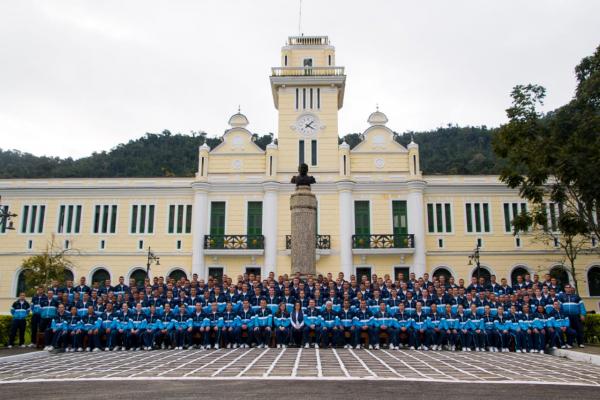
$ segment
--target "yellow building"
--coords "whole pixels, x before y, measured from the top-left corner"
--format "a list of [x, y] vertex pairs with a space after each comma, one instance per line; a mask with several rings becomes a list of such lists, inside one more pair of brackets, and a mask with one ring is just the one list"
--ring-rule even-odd
[[[198, 171], [195, 178], [149, 178], [0, 180], [2, 203], [18, 214], [13, 232], [0, 226], [0, 309], [5, 311], [22, 283], [21, 260], [44, 249], [53, 235], [60, 246], [73, 249], [74, 278], [86, 277], [88, 283], [109, 277], [114, 281], [119, 277], [143, 279], [149, 246], [160, 258], [160, 266], [152, 266], [151, 275], [236, 276], [245, 272], [279, 275], [290, 272], [290, 221], [289, 198], [295, 187], [288, 182], [301, 162], [306, 162], [318, 183], [312, 186], [318, 200], [317, 271], [321, 273], [371, 274], [396, 276], [413, 272], [418, 276], [444, 274], [469, 280], [476, 268], [467, 261], [477, 244], [481, 247], [481, 274], [509, 278], [524, 273], [551, 273], [565, 280], [573, 278], [561, 265], [561, 251], [532, 242], [530, 235], [513, 236], [510, 227], [511, 217], [527, 204], [494, 176], [426, 176], [421, 173], [418, 144], [410, 143], [406, 148], [396, 142], [386, 115], [378, 110], [367, 116], [362, 142], [351, 150], [346, 142], [339, 144], [338, 111], [343, 106], [346, 76], [343, 68], [335, 64], [335, 50], [326, 36], [290, 37], [281, 52], [281, 66], [273, 68], [270, 80], [274, 104], [279, 113], [277, 141], [263, 150], [253, 142], [248, 119], [240, 113], [233, 115], [219, 145], [211, 150], [205, 145], [199, 148]], [[596, 309], [599, 297], [587, 282], [600, 276], [600, 258], [588, 255], [578, 258], [578, 283], [589, 308]], [[549, 203], [551, 217], [558, 211]]]

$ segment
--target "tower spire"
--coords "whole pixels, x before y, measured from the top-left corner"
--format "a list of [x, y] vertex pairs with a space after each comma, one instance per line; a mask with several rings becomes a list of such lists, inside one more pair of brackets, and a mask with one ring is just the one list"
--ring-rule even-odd
[[298, 31], [299, 36], [303, 35], [302, 34], [301, 24], [302, 16], [302, 0], [299, 0], [299, 16]]

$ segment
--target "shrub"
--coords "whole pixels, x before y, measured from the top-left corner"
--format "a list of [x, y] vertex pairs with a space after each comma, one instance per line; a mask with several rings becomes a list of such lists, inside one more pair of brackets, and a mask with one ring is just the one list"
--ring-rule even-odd
[[[12, 320], [12, 315], [0, 315], [0, 346], [4, 346], [8, 344], [9, 333]], [[26, 320], [25, 344], [31, 342], [31, 315], [29, 315]], [[18, 338], [17, 336], [16, 341], [18, 345]]]

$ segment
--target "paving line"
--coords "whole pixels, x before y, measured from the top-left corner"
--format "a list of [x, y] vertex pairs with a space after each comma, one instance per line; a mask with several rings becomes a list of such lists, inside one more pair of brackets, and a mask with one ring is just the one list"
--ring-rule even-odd
[[[223, 371], [228, 368], [252, 351], [252, 349], [248, 349], [250, 350], [243, 352], [233, 360], [217, 370], [212, 374], [213, 377], [216, 376]], [[231, 352], [238, 350], [238, 348], [237, 348]]]
[[352, 349], [349, 349], [349, 352], [353, 355], [355, 359], [359, 361], [359, 362], [372, 377], [377, 377], [377, 373], [376, 375], [364, 362], [360, 357], [358, 357]]
[[397, 376], [402, 378], [406, 378], [405, 376], [399, 373], [393, 368], [378, 357], [370, 351], [369, 350], [365, 350], [366, 352], [382, 364], [386, 368]]
[[458, 379], [450, 375], [449, 375], [435, 367], [431, 365], [426, 363], [420, 359], [407, 352], [406, 354], [410, 357], [414, 359], [414, 360], [426, 365], [428, 367], [432, 369], [441, 375], [443, 375], [454, 381], [458, 381]]
[[[219, 360], [230, 354], [230, 352], [226, 352], [220, 356], [201, 366], [183, 375], [185, 377], [186, 377], [209, 366], [213, 364]], [[211, 355], [218, 352], [220, 350], [215, 350], [209, 354], [207, 355]]]
[[331, 349], [333, 350], [334, 355], [337, 360], [342, 371], [345, 375], [345, 376], [349, 378], [350, 376], [350, 375], [344, 364], [338, 354], [335, 348]]
[[[424, 378], [428, 379], [429, 377], [418, 370], [409, 364], [405, 361], [399, 358], [392, 354], [387, 350], [383, 350], [383, 352], [387, 354], [391, 357], [402, 363], [405, 366], [410, 369], [417, 374], [423, 377]], [[443, 381], [447, 382], [447, 380], [445, 380]]]
[[295, 362], [291, 373], [291, 377], [295, 377], [297, 376], [297, 372], [299, 365], [300, 360], [303, 349], [304, 348], [300, 347], [298, 352], [296, 356]]
[[[165, 362], [158, 364], [151, 368], [139, 371], [132, 375], [129, 376], [134, 377], [138, 375], [150, 372], [165, 366]], [[150, 360], [146, 361], [147, 362], [154, 359], [155, 358], [161, 356], [164, 358], [164, 352], [158, 350], [156, 351], [152, 351], [150, 355]], [[195, 359], [199, 360], [204, 358], [211, 354], [209, 352], [208, 354], [205, 354], [201, 357]], [[169, 356], [166, 357], [170, 357], [170, 354]]]
[[[449, 362], [445, 361], [441, 359], [436, 360], [451, 368], [459, 372], [473, 377], [474, 378], [478, 380], [484, 380], [484, 379], [466, 370], [464, 370], [456, 366]], [[443, 354], [438, 354], [444, 358], [445, 356], [447, 360], [449, 357]], [[454, 360], [452, 359], [450, 359], [450, 360]]]
[[[158, 374], [157, 376], [162, 376], [166, 374], [180, 369], [192, 363], [197, 361], [199, 359], [192, 357], [195, 355], [192, 353], [188, 355], [190, 356], [191, 360], [185, 362], [180, 364], [176, 367], [174, 368], [168, 369]], [[216, 350], [209, 354], [212, 354], [218, 350]]]
[[250, 369], [257, 361], [261, 359], [263, 355], [267, 353], [270, 349], [268, 347], [259, 355], [236, 376], [239, 377], [240, 377]]
[[319, 349], [315, 349], [316, 355], [316, 361], [317, 365], [316, 365], [318, 377], [320, 378], [323, 376], [322, 369], [320, 354], [320, 350]]
[[268, 377], [281, 357], [282, 357], [285, 352], [286, 352], [287, 348], [284, 348], [283, 351], [280, 352], [272, 363], [268, 370], [263, 374], [263, 377]]

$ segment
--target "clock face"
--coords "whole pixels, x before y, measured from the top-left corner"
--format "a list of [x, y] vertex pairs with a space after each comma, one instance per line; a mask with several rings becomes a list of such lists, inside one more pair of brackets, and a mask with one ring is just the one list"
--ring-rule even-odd
[[295, 127], [296, 131], [304, 135], [310, 135], [316, 133], [320, 129], [319, 124], [315, 117], [311, 115], [302, 115], [296, 122]]

